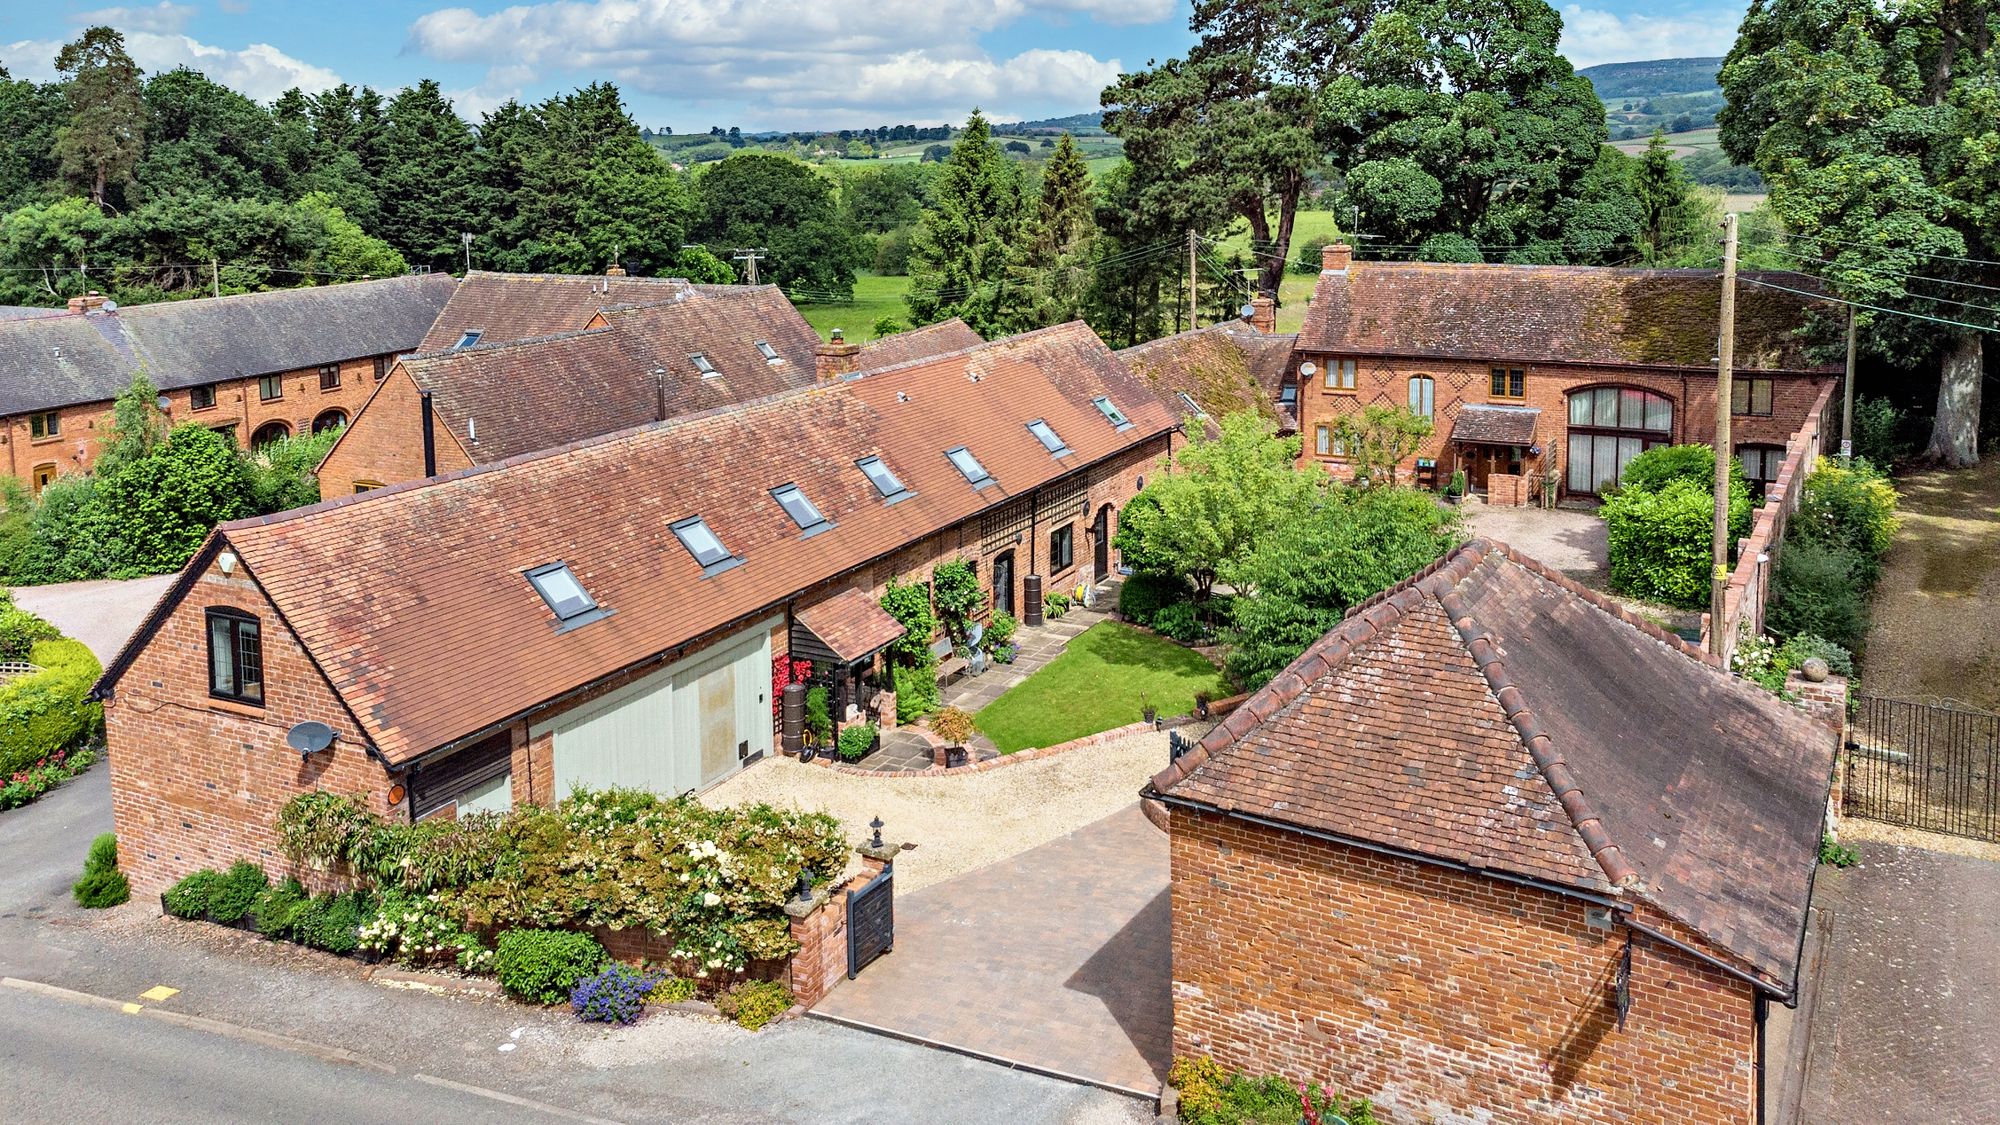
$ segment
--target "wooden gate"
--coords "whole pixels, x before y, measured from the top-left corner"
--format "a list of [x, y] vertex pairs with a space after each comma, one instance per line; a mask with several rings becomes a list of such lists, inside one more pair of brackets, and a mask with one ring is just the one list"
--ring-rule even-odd
[[1934, 703], [1861, 695], [1851, 727], [1843, 787], [1844, 813], [1925, 830], [2000, 842], [2000, 716], [1948, 702]]
[[848, 955], [847, 979], [852, 979], [872, 961], [892, 949], [894, 928], [893, 863], [859, 890], [848, 892], [847, 903]]

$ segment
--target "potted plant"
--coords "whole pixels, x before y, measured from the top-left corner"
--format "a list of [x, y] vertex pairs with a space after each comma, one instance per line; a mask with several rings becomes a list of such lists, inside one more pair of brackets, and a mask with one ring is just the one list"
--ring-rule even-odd
[[1157, 710], [1147, 695], [1141, 693], [1142, 714], [1146, 723], [1155, 725], [1157, 717]]
[[804, 722], [807, 745], [801, 756], [802, 760], [810, 761], [819, 749], [827, 746], [832, 736], [832, 719], [830, 710], [828, 689], [822, 685], [809, 688], [806, 695]]
[[1196, 713], [1198, 717], [1205, 720], [1209, 717], [1209, 710], [1212, 699], [1211, 693], [1205, 690], [1195, 692], [1194, 700]]
[[1445, 489], [1445, 498], [1448, 504], [1458, 504], [1465, 494], [1467, 487], [1467, 476], [1463, 470], [1457, 470], [1451, 477]]
[[963, 709], [955, 707], [945, 707], [930, 719], [930, 731], [946, 743], [944, 765], [951, 767], [963, 765], [966, 760], [965, 742], [972, 736], [974, 728], [972, 715]]
[[875, 724], [864, 722], [844, 727], [839, 734], [836, 751], [842, 760], [848, 762], [857, 762], [871, 753], [879, 746], [879, 729]]

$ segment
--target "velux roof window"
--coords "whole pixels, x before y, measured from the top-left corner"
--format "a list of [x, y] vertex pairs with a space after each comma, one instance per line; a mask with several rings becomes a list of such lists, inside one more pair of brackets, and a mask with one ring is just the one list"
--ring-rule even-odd
[[703, 569], [704, 576], [710, 576], [740, 565], [744, 560], [728, 551], [702, 517], [696, 516], [673, 523], [670, 528]]
[[705, 353], [696, 353], [689, 356], [690, 361], [696, 371], [704, 378], [720, 374]]
[[1029, 430], [1052, 456], [1061, 457], [1073, 452], [1045, 420], [1038, 419], [1026, 424]]
[[772, 490], [773, 496], [804, 533], [802, 537], [809, 537], [834, 526], [832, 522], [824, 516], [796, 484], [787, 484]]
[[1122, 431], [1131, 427], [1132, 423], [1111, 401], [1108, 397], [1099, 396], [1093, 399], [1093, 404], [1098, 410], [1117, 430]]
[[1208, 415], [1192, 397], [1185, 392], [1179, 392], [1177, 396], [1185, 409], [1189, 414], [1195, 417], [1206, 419]]
[[912, 495], [908, 489], [878, 456], [871, 456], [855, 462], [888, 504], [894, 504]]
[[967, 447], [961, 446], [947, 451], [946, 455], [965, 477], [975, 490], [980, 490], [995, 483], [993, 478], [970, 451]]
[[755, 341], [755, 346], [768, 364], [773, 366], [782, 364], [783, 360], [774, 347], [766, 341]]
[[483, 334], [483, 330], [467, 330], [461, 336], [454, 346], [453, 350], [463, 349], [477, 345]]
[[578, 627], [607, 615], [575, 576], [566, 563], [558, 562], [528, 570], [525, 576], [555, 615], [562, 630]]

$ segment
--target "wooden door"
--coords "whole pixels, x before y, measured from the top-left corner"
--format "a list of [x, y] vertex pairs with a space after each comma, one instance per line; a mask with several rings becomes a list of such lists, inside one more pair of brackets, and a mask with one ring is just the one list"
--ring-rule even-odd
[[1092, 526], [1092, 534], [1094, 542], [1094, 582], [1101, 582], [1109, 576], [1109, 554], [1110, 550], [1109, 517], [1111, 506], [1107, 504], [1101, 507]]

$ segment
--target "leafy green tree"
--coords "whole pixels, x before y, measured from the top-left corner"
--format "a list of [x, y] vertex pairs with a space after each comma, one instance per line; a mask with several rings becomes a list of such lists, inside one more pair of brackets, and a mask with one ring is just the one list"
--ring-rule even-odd
[[158, 406], [158, 391], [150, 380], [142, 373], [135, 375], [128, 387], [117, 396], [110, 413], [111, 423], [99, 440], [99, 452], [92, 469], [99, 477], [114, 475], [151, 454], [165, 439], [168, 429], [167, 419]]
[[759, 280], [802, 292], [806, 299], [850, 300], [854, 283], [855, 235], [839, 217], [830, 181], [805, 164], [781, 154], [744, 151], [705, 170], [695, 182], [700, 211], [696, 238], [711, 246], [763, 247], [770, 252], [759, 268]]
[[344, 214], [327, 193], [313, 192], [301, 199], [295, 209], [309, 219], [318, 223], [322, 237], [317, 247], [300, 261], [307, 281], [334, 282], [370, 277], [392, 277], [408, 272], [408, 262], [388, 242], [370, 235]]
[[0, 222], [0, 291], [6, 303], [53, 304], [87, 289], [85, 269], [114, 257], [108, 243], [116, 223], [81, 196], [22, 206]]
[[1096, 237], [1093, 196], [1087, 167], [1069, 132], [1064, 132], [1044, 168], [1038, 205], [1017, 247], [1011, 267], [1013, 304], [1006, 314], [1007, 332], [1020, 332], [1078, 319], [1089, 292]]
[[1206, 599], [1218, 576], [1247, 558], [1260, 540], [1309, 511], [1326, 489], [1324, 475], [1317, 467], [1293, 468], [1299, 451], [1298, 439], [1276, 437], [1272, 425], [1252, 410], [1225, 416], [1215, 438], [1195, 433], [1174, 457], [1173, 471], [1157, 475], [1122, 511], [1114, 541], [1124, 561], [1139, 573], [1184, 578], [1195, 586], [1197, 599]]
[[144, 155], [137, 165], [131, 199], [138, 203], [169, 194], [189, 193], [235, 198], [270, 199], [285, 177], [272, 142], [275, 129], [273, 116], [255, 102], [186, 66], [150, 78], [144, 89], [147, 128]]
[[67, 114], [67, 104], [62, 86], [12, 79], [4, 66], [0, 66], [0, 214], [37, 199], [58, 176], [59, 166], [55, 153], [55, 137]]
[[89, 475], [64, 475], [44, 486], [34, 505], [29, 540], [14, 560], [9, 577], [16, 582], [34, 584], [89, 580], [131, 572], [131, 552], [105, 505], [97, 495], [98, 479]]
[[[1728, 157], [1761, 171], [1771, 190], [1770, 205], [1790, 235], [1789, 247], [1842, 298], [1895, 311], [1977, 324], [1992, 323], [1992, 294], [1973, 287], [2000, 281], [1982, 261], [2000, 257], [2000, 80], [1991, 44], [1994, 14], [1990, 5], [1929, 0], [1881, 6], [1862, 0], [1764, 0], [1750, 9], [1718, 79], [1730, 102], [1717, 117]], [[1905, 367], [1940, 366], [1936, 418], [1926, 456], [1953, 467], [1977, 462], [1984, 363], [1981, 332], [1859, 310], [1869, 350]]]
[[1396, 484], [1399, 465], [1415, 453], [1434, 428], [1431, 418], [1419, 415], [1404, 407], [1377, 404], [1365, 406], [1359, 413], [1343, 415], [1334, 426], [1348, 456], [1357, 482]]
[[146, 573], [163, 573], [183, 566], [216, 523], [251, 514], [251, 490], [248, 470], [233, 441], [197, 422], [175, 426], [155, 453], [97, 480], [96, 497], [127, 551], [126, 565]]
[[474, 139], [471, 128], [459, 117], [435, 80], [425, 79], [399, 92], [388, 104], [383, 141], [386, 164], [378, 180], [380, 215], [373, 233], [402, 253], [406, 260], [447, 272], [461, 265], [463, 249], [461, 234], [476, 229]]
[[919, 164], [890, 164], [843, 172], [841, 177], [840, 202], [842, 216], [853, 229], [866, 233], [879, 234], [915, 224], [921, 217], [932, 179], [930, 166]]
[[688, 246], [682, 248], [671, 271], [672, 275], [699, 283], [720, 284], [733, 284], [737, 279], [736, 272], [729, 263], [701, 246]]
[[1010, 300], [1007, 270], [1011, 247], [1023, 219], [1024, 207], [1017, 166], [1008, 161], [992, 141], [987, 120], [975, 109], [962, 135], [952, 149], [934, 186], [932, 200], [911, 240], [909, 267], [912, 282], [905, 299], [915, 322], [927, 324], [957, 316], [978, 332], [989, 337], [1003, 332], [1002, 315]]
[[520, 240], [509, 247], [519, 268], [557, 272], [596, 272], [617, 261], [645, 276], [671, 272], [694, 210], [690, 190], [655, 148], [642, 138], [613, 84], [596, 83], [568, 94], [556, 96], [536, 107], [517, 138], [520, 175], [519, 190], [506, 203], [520, 218], [512, 233]]
[[107, 207], [107, 189], [128, 182], [144, 146], [146, 114], [140, 69], [125, 50], [123, 36], [111, 27], [91, 26], [76, 40], [63, 46], [56, 57], [56, 69], [66, 83], [69, 117], [56, 133], [54, 145], [62, 178], [88, 192], [92, 204]]
[[1226, 669], [1233, 678], [1250, 690], [1263, 685], [1337, 624], [1350, 607], [1421, 570], [1453, 547], [1461, 539], [1457, 515], [1437, 505], [1428, 494], [1404, 488], [1333, 489], [1308, 511], [1274, 526], [1230, 572], [1230, 580], [1256, 595], [1238, 599], [1233, 609]]
[[1142, 206], [1144, 193], [1131, 163], [1122, 161], [1099, 181], [1095, 219], [1098, 233], [1084, 314], [1093, 329], [1113, 347], [1124, 348], [1157, 338], [1181, 325], [1185, 310], [1185, 252], [1175, 245], [1185, 234], [1171, 226], [1172, 218]]

